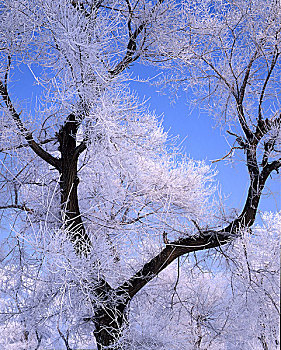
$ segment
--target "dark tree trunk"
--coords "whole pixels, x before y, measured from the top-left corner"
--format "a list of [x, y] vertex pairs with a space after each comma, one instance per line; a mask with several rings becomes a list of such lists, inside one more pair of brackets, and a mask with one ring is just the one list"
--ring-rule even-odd
[[95, 336], [99, 350], [107, 349], [108, 350], [121, 350], [118, 346], [118, 341], [127, 322], [127, 308], [130, 298], [127, 292], [123, 291], [117, 291], [110, 286], [105, 280], [100, 280], [98, 287], [96, 284], [94, 291], [95, 295], [99, 298], [99, 305], [93, 304], [95, 310], [93, 319], [91, 319], [95, 326], [94, 336]]
[[[79, 180], [77, 171], [79, 152], [79, 146], [76, 145], [76, 139], [79, 123], [76, 119], [75, 115], [70, 114], [65, 123], [61, 128], [58, 135], [59, 146], [59, 150], [61, 154], [60, 165], [60, 179], [61, 205], [63, 225], [67, 232], [71, 241], [72, 241], [76, 251], [80, 255], [88, 255], [91, 248], [91, 242], [83, 223], [79, 207], [78, 194], [78, 190]], [[99, 284], [94, 283], [95, 287], [90, 286], [94, 295], [99, 298], [99, 305], [94, 304], [94, 315], [91, 319], [95, 326], [94, 336], [95, 336], [99, 350], [105, 349], [109, 350], [114, 349], [118, 350], [118, 347], [114, 345], [122, 333], [122, 328], [126, 322], [125, 311], [128, 299], [124, 298], [122, 293], [118, 296], [105, 280], [100, 280]]]
[[67, 231], [71, 241], [73, 242], [75, 249], [79, 254], [86, 254], [90, 251], [91, 242], [83, 224], [79, 207], [78, 196], [78, 188], [79, 180], [77, 172], [78, 156], [76, 142], [76, 136], [79, 124], [73, 114], [70, 114], [67, 119], [66, 123], [61, 128], [58, 135], [59, 145], [59, 151], [61, 152], [60, 175], [61, 206], [63, 223], [64, 227]]
[[125, 311], [126, 305], [124, 304], [119, 304], [115, 305], [113, 304], [105, 305], [99, 309], [95, 313], [94, 319], [95, 329], [94, 334], [97, 342], [98, 350], [102, 350], [106, 348], [108, 350], [119, 350], [119, 348], [116, 344], [122, 333], [123, 326], [125, 326], [126, 322], [126, 315]]

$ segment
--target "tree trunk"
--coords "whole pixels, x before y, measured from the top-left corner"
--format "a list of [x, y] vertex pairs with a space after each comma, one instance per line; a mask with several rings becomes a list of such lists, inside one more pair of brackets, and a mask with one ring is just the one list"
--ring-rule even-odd
[[99, 286], [96, 286], [94, 293], [99, 297], [99, 305], [94, 305], [95, 310], [94, 316], [92, 320], [95, 326], [94, 336], [95, 336], [97, 342], [98, 350], [108, 349], [109, 350], [122, 350], [117, 344], [124, 327], [127, 323], [127, 305], [131, 299], [126, 291], [115, 291], [105, 280], [101, 280]]
[[105, 305], [99, 309], [95, 313], [94, 320], [95, 328], [94, 335], [96, 339], [97, 343], [98, 350], [104, 350], [102, 349], [111, 350], [121, 350], [121, 348], [116, 344], [122, 333], [122, 329], [126, 322], [126, 316], [125, 312], [126, 304], [120, 304], [116, 305], [112, 304], [113, 305]]
[[[59, 150], [61, 154], [60, 174], [61, 207], [62, 213], [63, 227], [66, 229], [70, 239], [73, 243], [75, 249], [78, 255], [88, 255], [91, 248], [91, 242], [83, 223], [79, 207], [78, 194], [78, 188], [79, 180], [77, 172], [78, 160], [79, 153], [77, 152], [76, 137], [79, 124], [74, 114], [70, 114], [65, 123], [61, 128], [58, 135], [59, 146]], [[118, 350], [118, 346], [114, 345], [119, 338], [122, 332], [122, 327], [125, 323], [125, 309], [128, 302], [128, 298], [124, 298], [122, 292], [119, 297], [105, 280], [100, 280], [99, 286], [95, 286], [93, 292], [99, 299], [99, 305], [94, 304], [95, 313], [92, 319], [95, 326], [94, 336], [95, 336], [99, 350], [107, 349], [108, 350], [112, 349]]]
[[61, 202], [61, 206], [63, 226], [66, 229], [71, 241], [73, 242], [75, 249], [77, 253], [86, 255], [90, 252], [91, 243], [90, 239], [86, 232], [85, 228], [83, 224], [79, 207], [78, 196], [78, 188], [79, 180], [77, 172], [78, 156], [76, 150], [77, 150], [76, 143], [76, 136], [79, 124], [76, 120], [74, 115], [70, 114], [67, 119], [66, 123], [61, 128], [58, 135], [59, 145], [59, 150], [61, 153], [60, 180]]

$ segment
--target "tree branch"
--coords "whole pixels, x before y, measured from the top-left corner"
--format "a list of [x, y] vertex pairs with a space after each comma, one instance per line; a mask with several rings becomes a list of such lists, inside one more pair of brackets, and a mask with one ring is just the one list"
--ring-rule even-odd
[[[112, 76], [116, 76], [117, 75], [123, 71], [132, 63], [138, 59], [140, 55], [136, 54], [137, 50], [137, 40], [138, 36], [142, 33], [148, 23], [148, 20], [144, 20], [135, 30], [136, 31], [132, 32], [131, 25], [132, 11], [130, 3], [128, 0], [126, 0], [129, 12], [128, 28], [129, 32], [129, 39], [126, 53], [123, 59], [116, 65], [114, 69], [110, 70], [109, 72]], [[164, 0], [158, 0], [156, 5], [153, 8], [151, 12], [153, 14], [158, 6], [163, 3]]]
[[24, 205], [10, 204], [12, 205], [0, 206], [0, 210], [9, 209], [15, 209], [24, 210], [22, 211], [33, 213], [34, 211], [34, 210], [29, 208]]
[[239, 105], [243, 103], [244, 98], [247, 84], [248, 84], [248, 81], [251, 69], [254, 62], [257, 56], [257, 53], [259, 52], [256, 51], [250, 61], [246, 69], [245, 75], [241, 86], [238, 93], [238, 101], [237, 101]]
[[[17, 149], [28, 147], [31, 145], [28, 144], [20, 144], [17, 146], [5, 148], [2, 148], [1, 147], [0, 152], [5, 152]], [[40, 145], [46, 144], [50, 142], [58, 140], [54, 137], [51, 137], [53, 138], [50, 138], [37, 142], [39, 146]]]
[[280, 54], [277, 50], [277, 47], [274, 53], [270, 68], [264, 82], [261, 93], [259, 102], [258, 113], [258, 119], [259, 121], [262, 117], [262, 105], [265, 92], [266, 88], [272, 73], [277, 62], [277, 60]]
[[218, 232], [210, 230], [211, 231], [204, 231], [199, 236], [193, 237], [195, 236], [180, 239], [169, 244], [156, 256], [147, 263], [133, 276], [121, 286], [117, 289], [117, 293], [126, 293], [130, 299], [142, 288], [158, 274], [174, 261], [174, 260], [183, 255], [192, 252], [213, 248], [225, 244], [231, 240], [230, 234], [226, 234], [223, 230]]
[[85, 141], [83, 141], [75, 148], [73, 156], [74, 159], [78, 159], [79, 155], [84, 152], [87, 148], [87, 145]]
[[78, 10], [87, 18], [91, 17], [93, 10], [94, 6], [96, 10], [100, 7], [101, 7], [102, 1], [102, 0], [97, 2], [93, 2], [91, 6], [90, 11], [87, 11], [87, 10], [84, 5], [82, 1], [77, 0], [73, 0], [72, 2], [71, 0], [71, 5], [76, 9]]
[[245, 75], [237, 96], [235, 96], [237, 104], [238, 118], [239, 122], [246, 137], [249, 142], [251, 142], [253, 138], [253, 134], [246, 122], [243, 107], [243, 102], [250, 73], [252, 66], [257, 56], [258, 52], [256, 51], [250, 61], [246, 69]]
[[134, 32], [130, 37], [129, 40], [126, 53], [124, 57], [116, 66], [113, 70], [110, 70], [110, 74], [113, 76], [116, 76], [124, 70], [132, 63], [139, 58], [139, 55], [134, 56], [137, 50], [137, 46], [136, 42], [137, 38], [139, 35], [143, 30], [145, 26], [145, 23], [142, 23]]
[[248, 193], [243, 210], [240, 215], [227, 226], [219, 230], [208, 230], [200, 232], [199, 235], [186, 237], [170, 243], [156, 256], [148, 262], [133, 276], [122, 285], [116, 289], [116, 293], [121, 295], [123, 294], [127, 295], [129, 300], [142, 288], [158, 274], [179, 257], [185, 254], [202, 250], [219, 247], [229, 242], [238, 235], [241, 229], [252, 226], [254, 222], [262, 192], [266, 181], [269, 176], [274, 170], [278, 171], [281, 166], [281, 159], [280, 159], [267, 165], [263, 170], [261, 174], [258, 174], [252, 178], [249, 186]]
[[274, 171], [278, 172], [280, 167], [281, 167], [281, 158], [279, 159], [267, 164], [263, 169], [261, 173], [261, 176], [266, 179], [268, 178], [270, 174]]
[[43, 149], [34, 139], [32, 133], [25, 127], [20, 118], [21, 113], [17, 113], [8, 94], [7, 88], [0, 80], [0, 93], [7, 107], [11, 114], [13, 119], [21, 134], [25, 139], [30, 147], [40, 158], [44, 160], [49, 164], [53, 166], [58, 170], [60, 169], [60, 160], [54, 157]]
[[212, 160], [211, 163], [215, 163], [225, 159], [226, 158], [234, 151], [232, 150], [238, 149], [242, 149], [242, 148], [241, 146], [237, 147], [238, 146], [232, 146], [230, 150], [227, 154], [220, 158], [215, 160]]

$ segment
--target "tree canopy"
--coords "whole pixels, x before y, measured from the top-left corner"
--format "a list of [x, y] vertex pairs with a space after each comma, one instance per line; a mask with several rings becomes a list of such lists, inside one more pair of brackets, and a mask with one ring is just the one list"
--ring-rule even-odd
[[[0, 289], [0, 326], [3, 337], [0, 343], [4, 349], [41, 349], [64, 346], [66, 350], [79, 348], [104, 350], [123, 349], [277, 349], [279, 345], [278, 333], [279, 301], [279, 263], [280, 213], [263, 213], [261, 225], [254, 224], [266, 182], [280, 167], [281, 114], [280, 95], [281, 10], [279, 1], [239, 0], [170, 1], [160, 0], [6, 0], [0, 4], [0, 94], [1, 98], [0, 179], [1, 225], [10, 232], [2, 241], [0, 253], [1, 274]], [[216, 171], [209, 162], [188, 158], [163, 128], [158, 118], [130, 87], [134, 62], [163, 71], [157, 83], [164, 91], [187, 91], [189, 103], [199, 103], [214, 119], [225, 127], [233, 145], [223, 161], [235, 150], [244, 158], [249, 180], [244, 206], [238, 216], [229, 215], [217, 198]], [[25, 90], [26, 75], [32, 73], [34, 85], [33, 94], [28, 100], [20, 100], [14, 87], [17, 79]]]

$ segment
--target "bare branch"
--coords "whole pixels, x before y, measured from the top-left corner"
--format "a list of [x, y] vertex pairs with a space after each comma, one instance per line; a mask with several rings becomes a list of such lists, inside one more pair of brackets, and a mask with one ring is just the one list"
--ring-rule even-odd
[[[131, 17], [132, 15], [131, 10], [132, 12], [131, 6], [128, 0], [126, 0], [127, 5], [129, 9], [129, 18], [128, 22], [129, 36], [129, 40], [127, 46], [127, 50], [125, 55], [123, 59], [116, 65], [114, 69], [110, 70], [109, 72], [112, 76], [116, 76], [117, 75], [126, 69], [128, 66], [139, 58], [139, 54], [137, 54], [137, 39], [138, 37], [143, 31], [146, 27], [148, 23], [148, 20], [144, 20], [135, 30], [134, 32], [132, 31], [131, 26]], [[165, 0], [158, 0], [156, 5], [154, 7], [151, 12], [152, 14], [156, 11], [154, 10]]]
[[72, 6], [76, 9], [80, 11], [86, 18], [90, 18], [92, 14], [93, 8], [97, 9], [102, 6], [101, 5], [103, 1], [104, 0], [101, 0], [97, 2], [93, 2], [91, 6], [90, 11], [87, 11], [87, 10], [84, 5], [82, 1], [76, 0], [72, 0], [71, 3]]
[[252, 66], [254, 62], [257, 57], [258, 52], [256, 51], [253, 56], [249, 62], [248, 66], [247, 66], [243, 81], [238, 93], [237, 100], [238, 105], [241, 105], [243, 102], [245, 96], [246, 86], [247, 86], [250, 73]]
[[235, 94], [234, 87], [229, 83], [227, 79], [223, 76], [215, 66], [205, 58], [203, 57], [200, 58], [214, 71], [217, 75], [225, 84], [232, 93], [234, 96]]
[[53, 166], [58, 170], [60, 169], [60, 160], [54, 157], [43, 149], [34, 139], [32, 133], [29, 132], [23, 124], [21, 120], [20, 115], [22, 113], [17, 113], [17, 112], [14, 107], [10, 98], [6, 87], [5, 87], [1, 81], [0, 82], [0, 93], [6, 105], [6, 106], [10, 112], [15, 123], [22, 135], [26, 140], [31, 149], [42, 159], [46, 161], [48, 163]]
[[69, 331], [67, 331], [67, 334], [65, 338], [64, 334], [61, 331], [58, 325], [57, 327], [57, 331], [58, 329], [59, 334], [63, 341], [65, 345], [67, 350], [72, 350], [69, 344]]
[[[20, 144], [20, 145], [13, 147], [9, 147], [0, 149], [0, 152], [5, 152], [17, 149], [28, 147], [30, 147], [30, 145], [28, 144]], [[36, 142], [40, 145], [46, 144], [53, 141], [57, 141], [57, 140], [54, 136], [53, 138], [49, 138], [41, 141]]]
[[262, 117], [262, 105], [265, 92], [266, 88], [271, 76], [280, 54], [276, 47], [275, 53], [274, 53], [270, 67], [270, 68], [264, 82], [261, 93], [259, 102], [258, 113], [258, 119], [259, 121]]
[[79, 155], [84, 152], [87, 148], [87, 146], [86, 141], [83, 141], [75, 148], [73, 156], [76, 159], [78, 159]]
[[8, 77], [11, 65], [11, 57], [12, 56], [8, 55], [8, 62], [5, 75], [4, 80], [4, 85], [7, 90], [8, 78]]
[[267, 165], [261, 174], [252, 178], [249, 186], [248, 193], [244, 207], [238, 218], [234, 220], [227, 226], [219, 230], [211, 230], [199, 231], [199, 235], [195, 236], [189, 236], [170, 243], [156, 256], [147, 263], [133, 276], [121, 286], [116, 289], [116, 293], [120, 294], [124, 293], [128, 295], [130, 299], [142, 288], [158, 274], [179, 257], [185, 254], [202, 250], [219, 247], [228, 243], [239, 234], [240, 230], [252, 226], [254, 222], [262, 192], [266, 181], [269, 175], [275, 170], [277, 171], [281, 166], [281, 159]]
[[239, 121], [243, 131], [248, 141], [251, 142], [253, 138], [253, 134], [248, 125], [245, 118], [243, 107], [243, 102], [245, 95], [247, 85], [250, 74], [251, 69], [254, 62], [257, 57], [258, 52], [256, 51], [250, 61], [246, 69], [246, 70], [242, 84], [238, 92], [238, 95], [234, 97], [236, 99], [238, 115], [238, 119]]
[[0, 206], [0, 210], [9, 209], [19, 209], [26, 212], [33, 213], [34, 211], [34, 210], [29, 208], [24, 205], [10, 204], [12, 205]]
[[234, 146], [232, 147], [231, 147], [230, 151], [224, 156], [222, 158], [211, 161], [213, 163], [215, 163], [225, 159], [226, 158], [234, 151], [232, 150], [239, 149], [244, 149], [241, 147]]
[[279, 159], [267, 164], [263, 169], [261, 173], [261, 176], [266, 180], [273, 171], [274, 171], [278, 172], [280, 167], [281, 167], [281, 158]]

